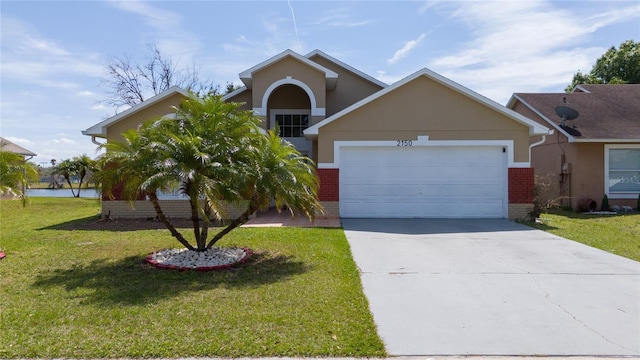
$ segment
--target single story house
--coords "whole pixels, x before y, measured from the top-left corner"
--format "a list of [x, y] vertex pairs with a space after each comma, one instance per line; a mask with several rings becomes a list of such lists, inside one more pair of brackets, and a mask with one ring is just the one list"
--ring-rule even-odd
[[[315, 161], [320, 182], [319, 196], [327, 216], [355, 217], [524, 218], [532, 208], [534, 173], [530, 160], [531, 144], [549, 134], [547, 127], [472, 91], [428, 69], [423, 69], [389, 86], [317, 49], [305, 56], [287, 50], [240, 73], [243, 87], [225, 96], [225, 100], [239, 102], [264, 119], [263, 126], [268, 129], [278, 125], [282, 136]], [[164, 115], [187, 94], [181, 89], [173, 88], [83, 131], [85, 135], [110, 141], [118, 139], [124, 130], [137, 127], [141, 122], [151, 117]], [[103, 201], [103, 214], [114, 216], [153, 216], [149, 206], [138, 202], [131, 211], [123, 200]], [[186, 216], [188, 209], [175, 201], [165, 206], [176, 209], [169, 216]]]
[[0, 136], [0, 150], [17, 154], [23, 156], [24, 160], [28, 160], [27, 157], [31, 158], [37, 156], [37, 154], [18, 145]]
[[[21, 157], [26, 161], [32, 158], [37, 155], [37, 154], [18, 145], [0, 136], [0, 150], [13, 153], [23, 156]], [[0, 191], [0, 199], [11, 199], [16, 198], [16, 194], [9, 192], [5, 193]]]
[[555, 131], [553, 135], [547, 136], [545, 142], [533, 148], [531, 155], [531, 164], [538, 175], [549, 178], [553, 190], [549, 196], [559, 199], [576, 210], [600, 210], [603, 197], [607, 195], [610, 206], [627, 206], [635, 208], [640, 194], [640, 84], [596, 84], [594, 85], [577, 85], [571, 93], [515, 93], [507, 104], [509, 108]]

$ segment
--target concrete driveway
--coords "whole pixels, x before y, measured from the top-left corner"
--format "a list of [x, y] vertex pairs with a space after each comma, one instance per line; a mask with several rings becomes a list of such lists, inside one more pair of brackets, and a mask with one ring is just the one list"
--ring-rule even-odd
[[549, 355], [640, 356], [640, 263], [512, 222], [498, 219], [341, 219], [355, 260], [362, 273], [363, 287], [380, 334], [390, 355]]

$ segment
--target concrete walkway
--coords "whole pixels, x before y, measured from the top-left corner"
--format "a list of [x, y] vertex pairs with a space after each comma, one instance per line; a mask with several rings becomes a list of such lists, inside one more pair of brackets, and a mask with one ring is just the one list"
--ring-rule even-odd
[[341, 219], [355, 260], [361, 271], [364, 290], [380, 334], [391, 356], [471, 355], [640, 356], [640, 263], [505, 220], [379, 219]]

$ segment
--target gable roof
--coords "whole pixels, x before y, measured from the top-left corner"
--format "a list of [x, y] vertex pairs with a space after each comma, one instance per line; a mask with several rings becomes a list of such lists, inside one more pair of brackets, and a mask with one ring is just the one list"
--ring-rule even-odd
[[320, 128], [373, 101], [421, 77], [425, 77], [449, 88], [463, 95], [524, 125], [529, 127], [529, 135], [539, 135], [548, 134], [549, 129], [542, 125], [479, 94], [453, 81], [426, 68], [424, 68], [411, 75], [371, 95], [314, 125], [308, 128], [304, 132], [305, 136], [309, 138], [316, 138]]
[[[576, 86], [572, 93], [515, 93], [507, 105], [511, 108], [519, 101], [540, 116], [543, 120], [566, 136], [570, 142], [640, 142], [640, 84], [590, 84]], [[556, 106], [566, 106], [574, 109], [579, 113], [578, 118], [567, 122], [569, 130], [560, 126], [561, 118], [555, 113]]]
[[389, 85], [361, 71], [356, 69], [345, 63], [333, 57], [318, 49], [317, 49], [304, 56], [307, 58], [311, 58], [317, 56], [319, 56], [347, 70], [348, 71], [353, 73], [362, 78], [383, 88], [389, 87], [387, 86]]
[[239, 76], [241, 80], [246, 86], [246, 88], [251, 89], [252, 87], [252, 78], [253, 74], [280, 61], [285, 58], [291, 57], [304, 64], [322, 73], [324, 73], [326, 81], [326, 86], [329, 90], [335, 88], [337, 82], [338, 74], [331, 70], [316, 63], [309, 59], [298, 54], [292, 50], [288, 49], [279, 54], [256, 65], [240, 73]]
[[146, 100], [130, 108], [91, 127], [81, 132], [84, 135], [95, 137], [106, 137], [107, 133], [107, 128], [112, 125], [134, 114], [151, 106], [176, 94], [180, 94], [188, 98], [190, 95], [187, 91], [177, 86], [173, 86], [165, 91]]
[[6, 139], [2, 137], [0, 137], [0, 150], [5, 151], [13, 153], [24, 156], [37, 156], [37, 154], [30, 151]]

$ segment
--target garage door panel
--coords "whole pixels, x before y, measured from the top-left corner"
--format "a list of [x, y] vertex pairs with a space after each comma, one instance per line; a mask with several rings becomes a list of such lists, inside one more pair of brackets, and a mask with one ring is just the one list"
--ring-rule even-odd
[[413, 147], [397, 148], [355, 147], [341, 149], [340, 160], [340, 206], [341, 216], [348, 217], [506, 217], [506, 156], [500, 147]]

